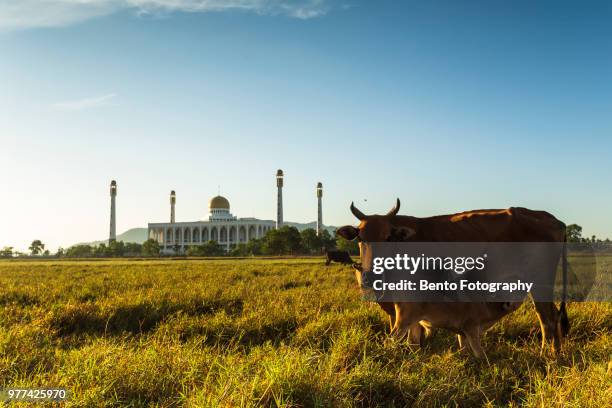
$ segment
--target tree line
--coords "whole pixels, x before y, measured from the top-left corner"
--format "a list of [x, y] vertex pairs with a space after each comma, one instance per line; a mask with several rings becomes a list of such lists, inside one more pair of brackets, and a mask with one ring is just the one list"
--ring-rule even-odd
[[[175, 245], [173, 248], [176, 255], [185, 256], [257, 256], [298, 255], [314, 255], [321, 254], [324, 249], [332, 249], [345, 250], [354, 255], [359, 253], [356, 241], [348, 241], [341, 237], [334, 237], [325, 229], [319, 237], [314, 229], [310, 228], [300, 231], [296, 227], [285, 226], [277, 230], [268, 231], [264, 237], [251, 240], [247, 243], [240, 243], [226, 252], [225, 247], [220, 245], [215, 241], [209, 241], [200, 245], [185, 246]], [[160, 244], [150, 238], [142, 244], [136, 243], [125, 243], [121, 241], [115, 241], [108, 244], [102, 243], [98, 245], [80, 244], [65, 249], [61, 248], [53, 255], [40, 240], [33, 240], [29, 248], [29, 254], [16, 251], [11, 247], [0, 248], [0, 258], [9, 258], [27, 256], [70, 258], [138, 257], [157, 257], [162, 256]], [[566, 229], [567, 241], [574, 244], [582, 244], [586, 247], [598, 250], [612, 250], [612, 242], [609, 238], [601, 239], [595, 236], [587, 237], [582, 237], [582, 226], [575, 224], [569, 224]], [[574, 245], [573, 249], [579, 249], [581, 245]]]
[[[224, 246], [220, 245], [215, 241], [210, 241], [197, 245], [184, 246], [178, 245], [173, 246], [175, 255], [184, 256], [251, 256], [306, 255], [315, 255], [322, 254], [324, 249], [336, 249], [345, 250], [352, 254], [359, 254], [357, 242], [348, 241], [341, 237], [334, 238], [326, 229], [318, 236], [313, 228], [300, 231], [296, 228], [291, 226], [285, 226], [277, 230], [268, 231], [264, 237], [251, 240], [247, 243], [240, 243], [233, 247], [227, 252]], [[149, 239], [142, 244], [136, 243], [126, 243], [122, 241], [115, 241], [108, 244], [103, 243], [96, 245], [80, 244], [64, 249], [60, 247], [55, 254], [51, 254], [40, 240], [33, 241], [29, 249], [31, 253], [25, 254], [14, 251], [12, 247], [6, 247], [0, 250], [0, 258], [11, 258], [17, 256], [31, 256], [65, 258], [90, 258], [123, 257], [157, 257], [162, 256], [162, 248], [156, 240]]]
[[608, 251], [612, 250], [612, 242], [609, 238], [603, 239], [599, 238], [594, 235], [590, 237], [582, 237], [582, 226], [575, 224], [571, 224], [566, 227], [566, 232], [567, 242], [572, 244], [570, 248], [573, 250], [583, 250]]

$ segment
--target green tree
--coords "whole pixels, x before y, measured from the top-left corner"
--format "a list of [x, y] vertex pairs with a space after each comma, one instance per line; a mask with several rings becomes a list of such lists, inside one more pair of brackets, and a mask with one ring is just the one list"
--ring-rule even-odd
[[320, 238], [322, 246], [323, 247], [327, 249], [334, 249], [336, 246], [336, 241], [334, 237], [330, 234], [328, 230], [324, 229], [321, 234]]
[[254, 255], [254, 256], [263, 254], [263, 241], [260, 237], [260, 239], [254, 239], [250, 240], [247, 244], [247, 251], [250, 255]]
[[338, 237], [336, 241], [336, 246], [338, 250], [343, 250], [349, 252], [349, 254], [354, 255], [359, 255], [359, 249], [358, 244], [356, 240], [349, 241], [341, 237]]
[[39, 240], [33, 240], [29, 248], [31, 255], [39, 255], [44, 251], [45, 245]]
[[226, 252], [223, 246], [222, 246], [215, 241], [210, 240], [206, 243], [202, 245], [204, 254], [202, 255], [207, 256], [222, 256], [226, 255]]
[[232, 256], [246, 256], [250, 255], [248, 246], [244, 243], [240, 243], [235, 246], [235, 247], [231, 249], [229, 255]]
[[124, 256], [140, 256], [142, 252], [142, 245], [138, 243], [130, 242], [126, 243], [125, 242], [124, 251]]
[[[188, 246], [186, 250], [185, 251], [185, 255], [188, 256], [204, 256], [202, 247], [204, 244], [197, 246]], [[175, 249], [174, 254], [177, 254], [177, 252]]]
[[567, 241], [570, 242], [581, 242], [582, 240], [582, 227], [576, 224], [571, 224], [566, 227], [566, 231]]
[[65, 256], [65, 251], [62, 247], [58, 247], [58, 249], [55, 255], [55, 256], [59, 258]]
[[299, 232], [295, 227], [285, 226], [277, 230], [271, 230], [264, 236], [262, 247], [264, 254], [273, 255], [292, 254], [299, 253], [301, 246], [301, 237]]
[[322, 239], [317, 235], [315, 230], [311, 228], [307, 228], [300, 232], [301, 241], [301, 245], [305, 253], [313, 254], [320, 253], [323, 245], [322, 243]]
[[125, 245], [123, 241], [111, 241], [108, 246], [108, 255], [112, 257], [121, 257], [124, 255], [125, 251]]
[[285, 244], [285, 253], [291, 254], [295, 254], [300, 252], [302, 248], [301, 245], [301, 237], [299, 231], [294, 227], [289, 226], [285, 226], [280, 229], [281, 234], [284, 236]]
[[262, 241], [262, 249], [264, 254], [269, 255], [279, 255], [283, 254], [284, 248], [284, 244], [283, 237], [279, 230], [274, 229], [267, 232]]
[[100, 243], [100, 244], [91, 248], [91, 256], [98, 257], [106, 257], [110, 256], [110, 252], [108, 246], [104, 243]]
[[191, 256], [222, 256], [226, 254], [224, 248], [215, 241], [212, 240], [198, 246], [191, 246], [186, 250], [186, 255]]
[[66, 256], [69, 257], [73, 258], [78, 257], [89, 257], [93, 256], [93, 249], [90, 245], [84, 244], [79, 244], [81, 245], [76, 245], [71, 247], [66, 250]]
[[142, 246], [142, 255], [150, 257], [156, 257], [160, 256], [161, 250], [160, 246], [158, 242], [152, 239], [149, 239], [143, 243]]
[[9, 246], [5, 247], [1, 250], [0, 251], [0, 258], [12, 258], [13, 256], [13, 247], [7, 247]]

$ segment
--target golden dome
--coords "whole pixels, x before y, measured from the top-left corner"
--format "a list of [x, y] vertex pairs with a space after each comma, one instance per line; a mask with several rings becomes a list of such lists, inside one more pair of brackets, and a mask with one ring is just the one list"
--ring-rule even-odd
[[209, 201], [209, 209], [225, 209], [229, 210], [230, 206], [229, 201], [224, 197], [219, 195], [214, 197]]

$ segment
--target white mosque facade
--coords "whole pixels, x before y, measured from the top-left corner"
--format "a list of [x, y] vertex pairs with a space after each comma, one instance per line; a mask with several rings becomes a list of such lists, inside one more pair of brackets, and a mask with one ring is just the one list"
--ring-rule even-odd
[[231, 214], [229, 200], [219, 195], [209, 200], [209, 213], [207, 217], [199, 221], [189, 222], [174, 222], [174, 214], [175, 196], [173, 191], [171, 197], [171, 223], [148, 223], [148, 237], [158, 242], [164, 253], [174, 253], [179, 247], [182, 251], [189, 246], [197, 246], [212, 240], [229, 250], [240, 243], [248, 243], [251, 239], [261, 238], [269, 231], [276, 228], [276, 222], [272, 220], [262, 220], [254, 218], [239, 218]]

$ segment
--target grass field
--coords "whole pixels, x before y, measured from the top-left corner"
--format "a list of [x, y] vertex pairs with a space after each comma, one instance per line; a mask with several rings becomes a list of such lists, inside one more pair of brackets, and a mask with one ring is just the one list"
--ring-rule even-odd
[[458, 352], [454, 335], [437, 330], [425, 350], [414, 350], [387, 337], [387, 321], [377, 305], [362, 301], [350, 268], [338, 266], [324, 267], [321, 259], [284, 260], [26, 261], [0, 261], [0, 381], [3, 386], [62, 386], [72, 390], [72, 399], [66, 406], [232, 406], [482, 406], [532, 406], [603, 407], [612, 405], [612, 305], [608, 303], [574, 303], [568, 306], [572, 329], [561, 358], [540, 354], [537, 319], [530, 303], [493, 327], [482, 340], [491, 365], [474, 361], [469, 354]]

